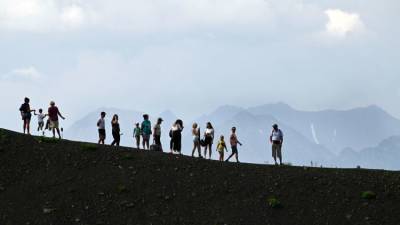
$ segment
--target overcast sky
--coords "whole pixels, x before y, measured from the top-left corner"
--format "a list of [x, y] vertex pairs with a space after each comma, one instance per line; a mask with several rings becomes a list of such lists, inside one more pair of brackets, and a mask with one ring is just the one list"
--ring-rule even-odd
[[273, 0], [84, 0], [0, 0], [0, 79], [1, 109], [0, 126], [15, 129], [20, 127], [18, 108], [25, 96], [30, 96], [34, 108], [46, 108], [50, 100], [55, 100], [71, 123], [98, 107], [107, 106], [146, 111], [154, 113], [169, 109], [179, 115], [198, 115], [211, 110], [220, 105], [230, 104], [248, 106], [280, 101], [287, 103], [298, 109], [317, 110], [330, 108], [341, 109], [376, 104], [400, 119], [400, 25], [400, 2], [396, 0]]

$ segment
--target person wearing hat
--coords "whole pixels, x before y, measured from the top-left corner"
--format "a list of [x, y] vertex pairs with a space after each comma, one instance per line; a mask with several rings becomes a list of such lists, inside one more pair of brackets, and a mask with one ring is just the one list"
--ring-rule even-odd
[[153, 128], [153, 135], [154, 143], [162, 148], [161, 139], [161, 125], [163, 121], [163, 119], [162, 118], [158, 118], [157, 122]]
[[150, 149], [150, 145], [149, 143], [150, 137], [152, 133], [152, 128], [151, 123], [149, 119], [149, 115], [148, 114], [144, 114], [143, 117], [144, 120], [141, 125], [141, 129], [143, 141], [143, 149]]
[[65, 117], [62, 116], [57, 106], [55, 106], [55, 102], [53, 101], [50, 102], [50, 106], [48, 109], [48, 115], [50, 123], [50, 128], [52, 129], [53, 135], [53, 137], [54, 139], [56, 130], [59, 137], [60, 140], [61, 138], [59, 126], [59, 121], [58, 117], [60, 116], [64, 121]]
[[275, 164], [276, 165], [278, 165], [277, 160], [277, 156], [279, 159], [280, 165], [284, 165], [282, 163], [282, 152], [283, 136], [284, 136], [282, 131], [279, 129], [277, 124], [275, 124], [271, 127], [273, 128], [270, 137], [270, 141], [272, 145], [272, 157], [274, 158]]

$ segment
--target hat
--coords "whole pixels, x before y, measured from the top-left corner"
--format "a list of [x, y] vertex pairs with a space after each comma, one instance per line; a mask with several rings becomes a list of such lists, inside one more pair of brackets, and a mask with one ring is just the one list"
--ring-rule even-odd
[[160, 117], [159, 119], [158, 117], [158, 121], [162, 121], [164, 120]]
[[55, 103], [56, 102], [52, 101], [51, 100], [50, 105], [55, 105]]
[[279, 125], [275, 124], [271, 127], [276, 128], [278, 128], [278, 126]]

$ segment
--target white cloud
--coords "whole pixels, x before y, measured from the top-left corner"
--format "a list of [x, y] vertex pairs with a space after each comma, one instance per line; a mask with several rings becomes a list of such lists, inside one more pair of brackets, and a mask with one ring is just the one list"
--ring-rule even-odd
[[218, 27], [241, 26], [245, 27], [255, 25], [266, 25], [271, 22], [274, 15], [271, 9], [271, 4], [264, 0], [168, 0], [170, 1], [160, 0], [147, 1], [139, 0], [122, 0], [117, 3], [108, 0], [78, 1], [44, 0], [0, 0], [0, 29], [20, 30], [29, 31], [47, 31], [62, 30], [80, 27], [84, 25], [102, 29], [123, 30], [138, 32], [150, 32], [167, 30], [172, 31], [187, 29], [196, 29], [206, 27]]
[[19, 80], [30, 80], [30, 81], [39, 79], [43, 76], [42, 75], [34, 66], [32, 66], [28, 67], [15, 69], [8, 73], [4, 75], [3, 76], [2, 78], [6, 80], [14, 80], [12, 81]]
[[77, 4], [69, 3], [67, 5], [64, 1], [50, 0], [0, 0], [0, 29], [8, 30], [44, 32], [57, 30], [59, 31], [63, 31], [67, 29], [74, 29], [82, 26], [86, 22], [91, 22], [94, 18], [94, 14], [89, 9]]
[[357, 13], [350, 13], [343, 11], [339, 9], [330, 9], [325, 11], [325, 13], [329, 19], [325, 27], [328, 34], [341, 38], [345, 37], [351, 33], [358, 31], [361, 31], [364, 27], [364, 25], [360, 17]]
[[66, 25], [70, 27], [77, 27], [81, 26], [84, 22], [85, 18], [85, 14], [83, 9], [82, 8], [82, 7], [76, 5], [72, 5], [68, 7], [67, 7], [62, 10], [61, 17], [61, 21]]

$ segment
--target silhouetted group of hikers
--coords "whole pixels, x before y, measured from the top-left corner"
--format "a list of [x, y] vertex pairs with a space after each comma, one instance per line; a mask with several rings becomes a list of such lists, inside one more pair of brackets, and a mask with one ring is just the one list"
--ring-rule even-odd
[[[59, 138], [61, 139], [61, 137], [59, 125], [59, 117], [63, 119], [65, 119], [61, 114], [57, 106], [56, 106], [54, 101], [51, 101], [46, 115], [43, 113], [43, 109], [40, 108], [37, 114], [35, 109], [31, 109], [30, 104], [30, 99], [26, 97], [24, 100], [24, 102], [19, 109], [23, 122], [23, 133], [26, 134], [24, 133], [30, 134], [30, 124], [32, 116], [32, 111], [36, 117], [37, 115], [38, 123], [37, 132], [41, 131], [44, 133], [45, 128], [46, 129], [51, 130], [53, 134], [53, 138], [55, 138], [55, 133], [57, 132]], [[49, 118], [46, 122], [46, 127], [44, 120], [47, 116]]]
[[[23, 122], [23, 132], [30, 135], [30, 123], [32, 116], [32, 112], [37, 116], [38, 124], [37, 130], [44, 132], [45, 129], [51, 130], [55, 139], [56, 131], [61, 140], [59, 125], [59, 117], [64, 119], [54, 101], [51, 101], [46, 115], [41, 108], [38, 112], [30, 107], [30, 102], [29, 98], [25, 98], [19, 110], [21, 114]], [[152, 127], [148, 114], [144, 114], [142, 123], [135, 123], [133, 131], [133, 138], [137, 148], [142, 144], [142, 148], [155, 151], [163, 151], [161, 140], [161, 125], [164, 119], [158, 118], [156, 124]], [[196, 150], [199, 158], [207, 158], [211, 159], [212, 153], [212, 147], [214, 143], [215, 132], [211, 122], [207, 122], [203, 137], [199, 126], [196, 122], [192, 126], [191, 132], [193, 139], [193, 147], [191, 156], [194, 157]], [[178, 118], [172, 125], [169, 131], [170, 143], [170, 153], [174, 153], [181, 154], [182, 146], [182, 132], [184, 128], [183, 121]], [[282, 165], [282, 158], [283, 132], [279, 129], [277, 124], [273, 124], [269, 140], [272, 145], [272, 156], [277, 166], [279, 159], [279, 164]], [[239, 162], [238, 145], [242, 145], [237, 136], [236, 131], [236, 127], [232, 127], [229, 140], [231, 148], [231, 153], [225, 161], [228, 161], [235, 156], [236, 162]], [[121, 139], [121, 133], [118, 114], [114, 114], [111, 121], [112, 133], [113, 140], [110, 146], [119, 146]], [[99, 137], [98, 144], [105, 144], [106, 136], [106, 121], [105, 123], [106, 112], [101, 112], [99, 120], [97, 122], [98, 133]], [[216, 150], [219, 154], [219, 161], [224, 161], [224, 152], [229, 152], [225, 140], [225, 138], [222, 134], [217, 141]], [[48, 117], [45, 127], [44, 118]], [[153, 137], [153, 141], [150, 146], [150, 138]], [[205, 149], [202, 156], [202, 146]]]
[[[161, 140], [161, 125], [163, 121], [163, 118], [158, 118], [156, 124], [152, 127], [148, 114], [144, 114], [142, 123], [135, 123], [133, 131], [133, 137], [137, 147], [139, 150], [141, 143], [143, 150], [147, 149], [157, 151], [163, 151]], [[212, 153], [212, 147], [214, 143], [215, 132], [211, 122], [207, 122], [203, 137], [199, 126], [197, 123], [193, 123], [191, 132], [193, 139], [193, 147], [191, 155], [193, 158], [197, 150], [198, 158], [207, 158], [211, 159]], [[170, 154], [174, 153], [181, 154], [182, 146], [182, 132], [184, 128], [183, 121], [178, 118], [173, 124], [169, 131], [170, 143]], [[271, 132], [270, 139], [272, 146], [272, 157], [274, 158], [275, 164], [278, 164], [277, 159], [279, 160], [279, 164], [282, 165], [282, 155], [283, 133], [279, 128], [277, 124], [274, 124]], [[238, 145], [242, 145], [236, 134], [237, 127], [232, 127], [229, 141], [231, 148], [231, 153], [225, 161], [229, 161], [234, 155], [236, 160], [239, 163]], [[120, 131], [120, 127], [117, 114], [114, 114], [111, 121], [112, 132], [113, 140], [111, 144], [113, 146], [119, 146], [121, 136]], [[98, 144], [105, 144], [106, 135], [105, 122], [106, 113], [101, 111], [100, 118], [97, 123], [99, 137]], [[221, 135], [217, 143], [216, 150], [219, 154], [219, 161], [224, 161], [224, 151], [229, 152], [225, 141], [225, 137]], [[153, 135], [153, 144], [150, 145], [150, 139]], [[204, 153], [202, 156], [202, 146], [204, 149]]]

